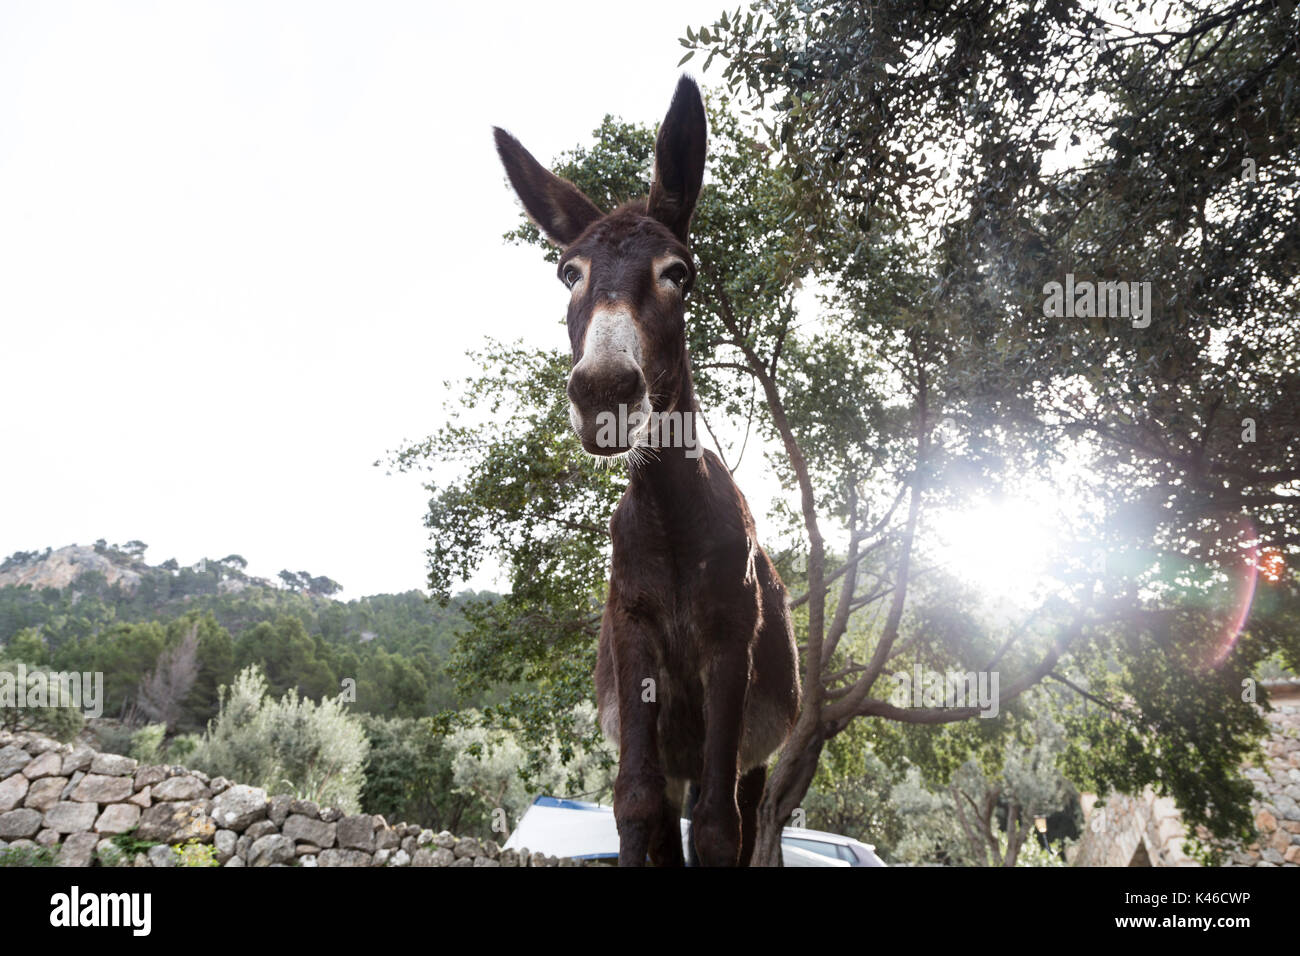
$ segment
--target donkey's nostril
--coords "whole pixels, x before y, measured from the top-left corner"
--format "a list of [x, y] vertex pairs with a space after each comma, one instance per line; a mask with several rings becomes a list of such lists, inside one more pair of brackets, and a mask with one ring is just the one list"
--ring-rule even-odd
[[590, 404], [591, 392], [590, 377], [576, 369], [571, 375], [566, 390], [569, 397], [575, 404], [582, 406]]
[[628, 363], [618, 363], [594, 369], [575, 368], [569, 379], [567, 393], [575, 404], [588, 409], [611, 409], [620, 404], [630, 405], [639, 404], [645, 389], [645, 380], [638, 366]]
[[614, 397], [620, 402], [629, 403], [639, 400], [643, 391], [643, 378], [640, 369], [634, 365], [627, 365], [618, 373], [616, 385], [617, 393]]

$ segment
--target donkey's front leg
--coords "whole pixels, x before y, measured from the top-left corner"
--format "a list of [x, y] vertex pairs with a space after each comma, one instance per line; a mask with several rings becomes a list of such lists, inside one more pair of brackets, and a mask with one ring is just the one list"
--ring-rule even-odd
[[748, 642], [735, 639], [715, 646], [706, 668], [705, 718], [706, 722], [704, 760], [699, 799], [692, 818], [692, 828], [697, 856], [702, 866], [736, 866], [740, 863], [742, 839], [741, 818], [737, 800], [737, 789], [743, 718], [751, 663], [751, 652]]
[[643, 866], [668, 811], [664, 776], [659, 758], [657, 689], [646, 680], [658, 681], [659, 674], [651, 644], [652, 636], [647, 622], [623, 613], [616, 613], [613, 620], [613, 639], [619, 714], [619, 767], [614, 786], [614, 814], [620, 841], [619, 866]]

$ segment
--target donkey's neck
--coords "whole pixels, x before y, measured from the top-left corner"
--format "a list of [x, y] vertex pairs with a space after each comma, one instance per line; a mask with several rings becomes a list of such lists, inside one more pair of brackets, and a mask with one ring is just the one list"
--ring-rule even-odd
[[[647, 456], [631, 467], [630, 478], [632, 485], [662, 500], [680, 505], [683, 493], [689, 493], [694, 486], [707, 480], [708, 468], [699, 431], [703, 424], [696, 413], [696, 399], [688, 363], [681, 372], [681, 384], [668, 406], [655, 412], [673, 424], [669, 434], [679, 440], [660, 442], [660, 447], [649, 450]], [[683, 438], [689, 438], [689, 444], [683, 442]]]

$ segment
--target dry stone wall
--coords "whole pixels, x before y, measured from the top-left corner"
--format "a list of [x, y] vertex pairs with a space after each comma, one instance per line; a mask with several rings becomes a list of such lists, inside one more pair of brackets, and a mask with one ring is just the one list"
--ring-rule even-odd
[[[494, 842], [463, 838], [406, 824], [389, 825], [380, 815], [352, 815], [284, 795], [269, 796], [265, 790], [178, 766], [140, 765], [133, 759], [66, 744], [38, 734], [0, 732], [0, 854], [14, 861], [47, 847], [59, 866], [177, 866], [190, 859], [228, 867], [303, 866], [339, 867], [402, 866], [464, 867], [579, 866], [581, 861], [501, 848]], [[195, 845], [212, 850], [185, 851]]]
[[1255, 793], [1253, 804], [1257, 834], [1253, 842], [1230, 855], [1229, 864], [1239, 866], [1300, 866], [1300, 695], [1293, 694], [1283, 701], [1274, 700], [1274, 709], [1264, 715], [1270, 726], [1270, 735], [1264, 745], [1265, 759], [1263, 766], [1246, 769], [1245, 776], [1254, 783]]
[[1094, 794], [1084, 794], [1082, 800], [1086, 823], [1084, 836], [1068, 856], [1072, 865], [1085, 867], [1164, 866], [1196, 866], [1200, 864], [1182, 851], [1188, 835], [1173, 799], [1156, 797], [1150, 787], [1138, 795], [1112, 794], [1100, 807]]
[[[1300, 687], [1291, 682], [1279, 682], [1273, 689], [1273, 709], [1262, 714], [1269, 724], [1269, 735], [1262, 743], [1265, 759], [1262, 766], [1245, 768], [1244, 773], [1256, 789], [1251, 803], [1257, 833], [1250, 843], [1233, 848], [1222, 862], [1227, 866], [1300, 867]], [[1149, 788], [1140, 795], [1113, 794], [1099, 807], [1095, 796], [1084, 795], [1085, 833], [1068, 858], [1076, 866], [1192, 866], [1199, 865], [1182, 851], [1188, 835], [1173, 800], [1157, 797]]]

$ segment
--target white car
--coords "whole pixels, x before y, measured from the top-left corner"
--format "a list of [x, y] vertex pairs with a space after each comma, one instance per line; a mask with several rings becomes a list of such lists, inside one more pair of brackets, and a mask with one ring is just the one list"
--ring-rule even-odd
[[[535, 800], [505, 843], [503, 848], [519, 850], [526, 848], [530, 851], [578, 859], [618, 859], [619, 841], [612, 808], [598, 804], [539, 795]], [[786, 867], [884, 866], [870, 846], [844, 836], [799, 828], [786, 827], [782, 839], [783, 861]], [[683, 851], [688, 852], [689, 821], [681, 820]]]
[[849, 866], [887, 866], [875, 853], [873, 846], [842, 835], [810, 829], [786, 827], [783, 832], [782, 840], [783, 848], [787, 854], [793, 848], [835, 859]]

